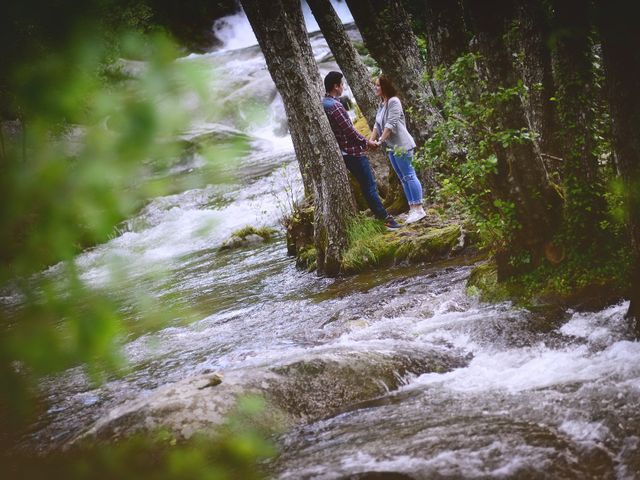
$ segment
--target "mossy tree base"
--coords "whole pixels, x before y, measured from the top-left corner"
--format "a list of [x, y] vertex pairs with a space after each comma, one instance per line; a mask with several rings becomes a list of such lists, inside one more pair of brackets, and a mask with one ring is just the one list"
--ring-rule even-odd
[[[467, 234], [461, 222], [443, 221], [431, 210], [429, 216], [425, 219], [395, 231], [388, 232], [381, 223], [369, 218], [364, 220], [375, 225], [373, 230], [357, 239], [352, 239], [342, 258], [341, 265], [341, 273], [350, 274], [401, 263], [416, 263], [432, 261], [457, 255], [475, 242], [475, 238]], [[296, 265], [311, 272], [315, 267], [315, 251], [312, 232], [313, 216], [313, 208], [302, 208], [287, 220], [287, 243], [289, 255], [296, 255]]]

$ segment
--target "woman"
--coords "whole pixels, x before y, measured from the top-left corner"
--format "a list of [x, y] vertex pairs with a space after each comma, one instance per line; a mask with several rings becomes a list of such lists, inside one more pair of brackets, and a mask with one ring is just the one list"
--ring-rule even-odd
[[381, 100], [376, 116], [375, 125], [370, 136], [370, 140], [378, 145], [385, 144], [392, 167], [400, 179], [410, 210], [405, 223], [412, 223], [424, 218], [426, 214], [422, 205], [422, 198], [423, 194], [422, 187], [412, 164], [413, 150], [416, 145], [413, 138], [406, 129], [405, 117], [401, 103], [391, 82], [383, 74], [375, 80], [375, 93]]

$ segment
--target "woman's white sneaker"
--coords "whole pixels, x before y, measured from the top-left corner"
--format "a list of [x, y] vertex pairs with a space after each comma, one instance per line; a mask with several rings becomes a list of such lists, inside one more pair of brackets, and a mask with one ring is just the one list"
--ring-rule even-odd
[[420, 209], [411, 210], [405, 221], [406, 224], [408, 224], [416, 222], [420, 220], [425, 217], [426, 217], [426, 213], [423, 208], [418, 208]]

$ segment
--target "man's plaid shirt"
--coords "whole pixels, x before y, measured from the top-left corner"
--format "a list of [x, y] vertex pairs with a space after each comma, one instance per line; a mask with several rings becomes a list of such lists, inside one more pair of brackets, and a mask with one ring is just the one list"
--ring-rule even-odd
[[325, 95], [323, 102], [324, 109], [340, 149], [343, 154], [358, 156], [362, 156], [366, 155], [367, 140], [355, 128], [347, 112], [339, 100], [329, 95]]

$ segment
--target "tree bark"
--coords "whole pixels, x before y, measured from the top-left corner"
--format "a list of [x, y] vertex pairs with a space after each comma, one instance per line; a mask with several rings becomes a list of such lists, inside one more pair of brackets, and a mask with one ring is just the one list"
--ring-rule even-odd
[[518, 0], [517, 7], [517, 16], [519, 25], [518, 44], [518, 52], [513, 52], [518, 56], [522, 54], [520, 65], [521, 73], [524, 83], [528, 88], [527, 117], [531, 130], [537, 133], [539, 150], [547, 169], [557, 174], [560, 167], [556, 160], [561, 156], [558, 138], [559, 132], [559, 122], [556, 109], [552, 99], [556, 94], [549, 43], [551, 33], [548, 16], [541, 0]]
[[347, 243], [347, 224], [356, 211], [343, 160], [321, 104], [319, 72], [317, 66], [310, 55], [311, 49], [303, 23], [300, 2], [288, 0], [278, 0], [267, 3], [257, 0], [243, 0], [242, 5], [266, 59], [267, 66], [277, 88], [283, 99], [297, 157], [303, 169], [310, 174], [314, 196], [314, 239], [317, 252], [318, 273], [334, 276], [339, 273], [341, 257]]
[[468, 52], [469, 36], [464, 23], [464, 17], [462, 7], [459, 0], [421, 0], [422, 12], [421, 19], [424, 26], [424, 34], [427, 40], [427, 49], [430, 67], [449, 66], [460, 56]]
[[[531, 142], [517, 142], [505, 146], [495, 141], [494, 146], [498, 163], [497, 183], [498, 189], [497, 195], [504, 201], [512, 202], [515, 208], [515, 218], [521, 227], [511, 234], [510, 244], [505, 251], [498, 254], [498, 276], [501, 280], [519, 272], [511, 266], [510, 258], [517, 254], [524, 253], [530, 256], [530, 267], [537, 265], [543, 258], [544, 247], [554, 234], [557, 223], [556, 214], [559, 201], [556, 194], [550, 187], [543, 165]], [[508, 0], [494, 0], [489, 6], [485, 0], [465, 0], [464, 5], [467, 12], [477, 40], [477, 46], [484, 60], [483, 74], [486, 78], [487, 84], [497, 89], [501, 87], [513, 87], [517, 82], [518, 77], [511, 61], [504, 38], [508, 21], [513, 20], [512, 2]], [[519, 98], [512, 97], [499, 103], [495, 106], [499, 121], [496, 127], [501, 130], [518, 130], [528, 127], [522, 103]]]
[[565, 227], [574, 247], [583, 251], [588, 248], [602, 247], [602, 238], [599, 225], [605, 214], [604, 187], [594, 150], [595, 144], [593, 129], [595, 118], [592, 107], [595, 94], [590, 35], [589, 2], [585, 0], [557, 0], [553, 2], [555, 12], [554, 19], [555, 36], [554, 61], [557, 87], [558, 109], [563, 141], [561, 147], [564, 168], [562, 173], [565, 193]]
[[399, 0], [388, 1], [378, 0], [346, 0], [367, 48], [380, 67], [396, 87], [405, 109], [408, 127], [420, 147], [430, 135], [436, 122], [440, 117], [438, 111], [429, 104], [432, 97], [431, 91], [422, 80], [426, 67], [421, 57], [408, 15]]
[[[357, 103], [368, 124], [369, 128], [373, 128], [379, 101], [375, 94], [371, 75], [350, 40], [339, 17], [333, 8], [329, 0], [308, 0], [309, 6], [331, 50], [355, 97]], [[376, 178], [378, 182], [389, 175], [389, 161], [381, 150], [373, 150], [368, 155]]]
[[630, 295], [630, 306], [626, 316], [633, 320], [636, 336], [640, 339], [640, 95], [640, 29], [637, 24], [640, 9], [636, 4], [621, 0], [596, 0], [598, 24], [602, 45], [606, 82], [613, 128], [616, 164], [625, 188], [625, 196], [632, 246], [635, 258], [633, 267]]
[[[418, 2], [405, 1], [405, 5], [409, 4], [410, 11], [417, 20], [415, 23], [418, 33], [423, 35], [427, 42], [427, 71], [432, 72], [441, 67], [450, 67], [456, 59], [467, 52], [470, 38], [464, 22], [464, 14], [460, 0], [422, 0]], [[444, 86], [432, 77], [428, 83], [437, 102], [437, 108], [442, 112]]]

